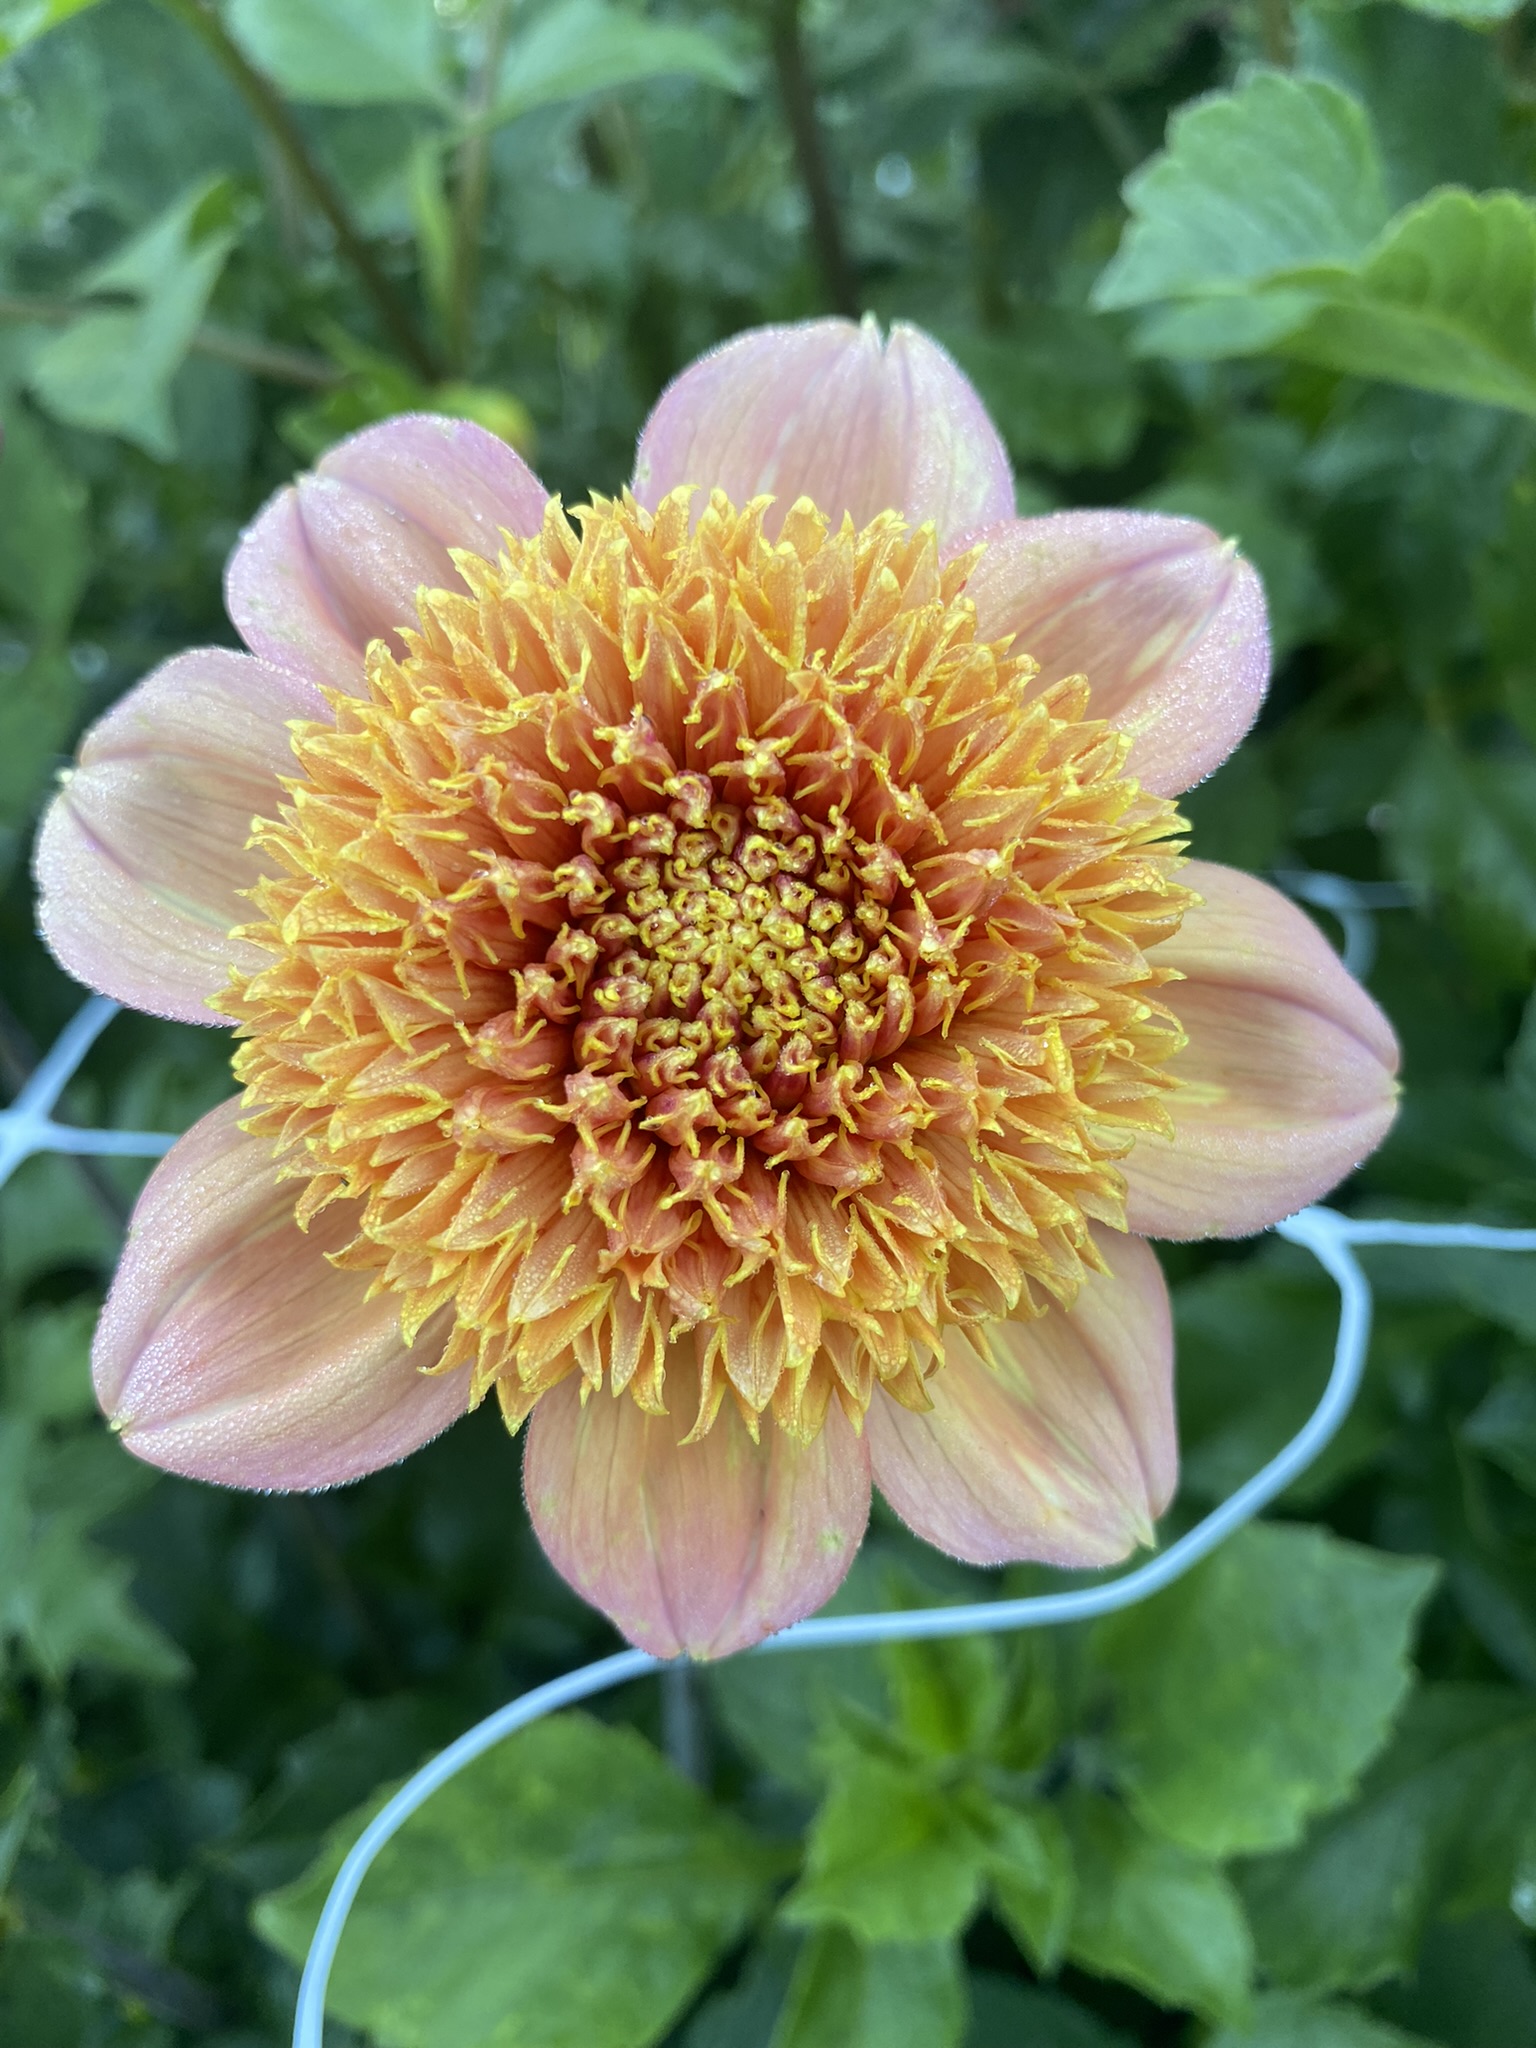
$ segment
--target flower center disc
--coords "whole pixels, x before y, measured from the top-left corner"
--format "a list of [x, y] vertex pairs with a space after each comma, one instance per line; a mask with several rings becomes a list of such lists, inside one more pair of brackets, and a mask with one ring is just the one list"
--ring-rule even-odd
[[301, 1223], [335, 1199], [358, 1204], [356, 1237], [341, 1258], [400, 1294], [406, 1335], [442, 1318], [442, 1370], [473, 1360], [476, 1398], [494, 1385], [512, 1423], [569, 1371], [661, 1411], [672, 1354], [705, 1429], [729, 1389], [752, 1427], [766, 1409], [798, 1436], [815, 1434], [833, 1397], [857, 1421], [878, 1384], [919, 1408], [945, 1325], [1040, 1313], [1101, 1263], [1089, 1223], [1124, 1226], [1119, 1158], [1139, 1131], [1161, 1129], [1177, 1024], [1151, 993], [1169, 976], [1146, 956], [1184, 914], [1174, 811], [1122, 773], [1128, 742], [1087, 713], [1082, 677], [1040, 687], [1028, 656], [979, 642], [965, 584], [975, 557], [942, 565], [933, 533], [887, 513], [860, 533], [799, 502], [769, 540], [766, 499], [739, 510], [717, 493], [692, 528], [686, 491], [648, 515], [627, 499], [561, 512], [495, 562], [457, 558], [470, 594], [426, 593], [404, 657], [374, 644], [363, 697], [333, 693], [334, 722], [297, 726], [288, 804], [255, 832], [276, 871], [252, 893], [262, 917], [241, 932], [274, 956], [217, 1002], [240, 1021], [249, 1123], [302, 1179]]

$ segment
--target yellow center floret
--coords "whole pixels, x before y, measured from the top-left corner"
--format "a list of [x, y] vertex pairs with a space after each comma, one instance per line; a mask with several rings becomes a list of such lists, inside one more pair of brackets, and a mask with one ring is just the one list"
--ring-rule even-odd
[[240, 1021], [250, 1129], [275, 1141], [306, 1221], [333, 1200], [356, 1204], [356, 1236], [340, 1258], [399, 1294], [407, 1336], [441, 1319], [444, 1371], [472, 1360], [475, 1398], [494, 1385], [511, 1423], [570, 1371], [654, 1410], [686, 1397], [707, 1429], [729, 1390], [753, 1428], [765, 1410], [798, 1436], [814, 1435], [834, 1397], [857, 1423], [877, 1386], [920, 1408], [945, 1326], [1040, 1314], [1100, 1264], [1089, 1223], [1124, 1227], [1121, 1158], [1139, 1131], [1162, 1129], [1178, 1026], [1153, 993], [1169, 976], [1147, 954], [1183, 917], [1176, 813], [1123, 774], [1127, 741], [1088, 712], [1083, 677], [1041, 686], [1028, 655], [978, 641], [966, 584], [975, 557], [942, 564], [933, 532], [888, 513], [858, 532], [800, 501], [770, 540], [764, 499], [739, 510], [717, 493], [695, 523], [680, 491], [649, 516], [627, 499], [561, 511], [495, 562], [455, 557], [470, 594], [425, 593], [403, 657], [374, 644], [363, 697], [333, 694], [334, 722], [296, 726], [289, 803], [255, 831], [276, 872], [252, 893], [262, 919], [242, 930], [274, 959], [218, 999]]

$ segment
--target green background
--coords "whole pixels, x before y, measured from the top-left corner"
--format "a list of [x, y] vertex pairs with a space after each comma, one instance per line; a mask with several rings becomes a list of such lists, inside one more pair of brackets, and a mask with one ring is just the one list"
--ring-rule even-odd
[[[26, 857], [38, 813], [80, 729], [156, 662], [190, 643], [226, 640], [220, 566], [263, 497], [343, 432], [410, 405], [465, 412], [515, 439], [568, 498], [618, 487], [655, 394], [697, 351], [753, 322], [869, 308], [940, 334], [979, 384], [1016, 460], [1021, 511], [1110, 502], [1193, 513], [1239, 539], [1267, 580], [1278, 674], [1256, 737], [1187, 803], [1198, 852], [1273, 876], [1315, 870], [1384, 885], [1369, 980], [1405, 1042], [1403, 1117], [1345, 1199], [1366, 1213], [1536, 1222], [1536, 207], [1536, 21], [1504, 0], [1292, 6], [1278, 0], [817, 0], [635, 6], [612, 0], [0, 0], [0, 1067], [12, 1092], [82, 998], [35, 941]], [[334, 1978], [334, 2041], [425, 2048], [1536, 2048], [1536, 1261], [1487, 1253], [1368, 1253], [1380, 1310], [1366, 1390], [1342, 1437], [1275, 1514], [1155, 1602], [1101, 1625], [1024, 1638], [738, 1662], [664, 1686], [651, 1679], [513, 1740], [433, 1802], [369, 1879]], [[401, 1468], [329, 1496], [245, 1498], [150, 1474], [118, 1449], [91, 1407], [88, 1337], [141, 1168], [41, 1156], [0, 1192], [0, 2038], [21, 2048], [253, 2048], [285, 2040], [302, 1952], [330, 1871], [389, 1784], [503, 1698], [611, 1648], [612, 1635], [545, 1566], [523, 1517], [516, 1451], [483, 1413]], [[1280, 1446], [1317, 1398], [1332, 1346], [1333, 1290], [1304, 1253], [1267, 1241], [1172, 1251], [1185, 1467], [1168, 1532], [1188, 1524]], [[178, 1130], [231, 1088], [219, 1035], [122, 1016], [65, 1098], [75, 1121]], [[982, 1599], [1062, 1582], [1042, 1572], [966, 1573], [878, 1519], [841, 1605]]]

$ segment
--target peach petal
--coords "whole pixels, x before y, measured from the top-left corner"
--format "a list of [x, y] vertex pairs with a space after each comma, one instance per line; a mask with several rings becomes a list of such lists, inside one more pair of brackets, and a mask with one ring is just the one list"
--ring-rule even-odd
[[1092, 713], [1112, 721], [1134, 739], [1130, 768], [1153, 793], [1174, 796], [1214, 772], [1252, 725], [1264, 698], [1269, 676], [1269, 638], [1263, 584], [1249, 564], [1209, 528], [1192, 519], [1127, 511], [1072, 511], [1005, 524], [967, 537], [987, 547], [969, 584], [984, 639], [1016, 636], [1019, 647], [1040, 663], [1043, 682], [1083, 672], [1092, 684]]
[[750, 1645], [821, 1607], [843, 1580], [865, 1529], [869, 1504], [868, 1453], [835, 1403], [819, 1436], [805, 1446], [768, 1422], [754, 1445], [729, 1397], [709, 1433], [694, 1444], [680, 1441], [694, 1419], [698, 1396], [676, 1394], [679, 1378], [694, 1379], [690, 1341], [684, 1337], [669, 1354], [667, 1417], [646, 1416], [630, 1398], [600, 1391], [583, 1400], [574, 1374], [543, 1397], [530, 1419], [524, 1467], [525, 1493], [536, 1533], [555, 1568], [631, 1641], [658, 1656], [720, 1657]]
[[[349, 642], [360, 649], [398, 624], [416, 624], [418, 591], [462, 587], [446, 547], [389, 503], [323, 473], [301, 477], [295, 487], [300, 524], [329, 608]], [[396, 652], [404, 650], [404, 642], [395, 642]]]
[[226, 573], [226, 604], [231, 618], [253, 652], [331, 686], [355, 692], [362, 687], [362, 652], [370, 640], [415, 619], [418, 587], [463, 588], [448, 554], [455, 547], [495, 558], [502, 529], [530, 536], [542, 520], [548, 494], [521, 458], [498, 437], [469, 421], [413, 413], [383, 422], [338, 444], [321, 458], [314, 475], [275, 495], [246, 531]]
[[228, 615], [248, 647], [265, 660], [310, 678], [314, 683], [358, 694], [363, 684], [362, 649], [344, 629], [328, 601], [321, 574], [307, 540], [296, 489], [289, 486], [270, 499], [243, 534], [225, 572], [225, 604]]
[[797, 497], [808, 495], [836, 523], [847, 512], [859, 527], [892, 508], [915, 522], [934, 521], [941, 539], [1009, 517], [1015, 499], [1008, 457], [977, 393], [945, 351], [916, 328], [897, 323], [884, 345], [872, 318], [859, 325], [835, 318], [759, 329], [738, 336], [690, 365], [663, 393], [639, 437], [633, 490], [641, 503], [652, 510], [669, 491], [684, 484], [723, 489], [738, 505], [764, 492], [777, 499], [774, 529]]
[[392, 506], [445, 548], [465, 549], [493, 561], [499, 553], [503, 529], [526, 538], [539, 532], [550, 494], [524, 460], [502, 438], [467, 420], [429, 414], [403, 414], [360, 432], [331, 448], [318, 462], [319, 475], [369, 493]]
[[230, 964], [259, 970], [267, 956], [227, 936], [251, 912], [241, 893], [257, 880], [260, 858], [246, 847], [253, 817], [272, 813], [278, 800], [277, 776], [294, 768], [286, 720], [324, 715], [324, 701], [307, 681], [249, 656], [204, 648], [174, 658], [142, 681], [88, 731], [42, 826], [35, 857], [40, 928], [55, 956], [78, 979], [136, 1008], [194, 1023], [217, 1023], [207, 1001], [224, 986]]
[[1175, 1126], [1174, 1138], [1139, 1137], [1125, 1165], [1130, 1226], [1145, 1235], [1179, 1239], [1249, 1235], [1319, 1198], [1357, 1166], [1382, 1140], [1396, 1113], [1398, 1046], [1390, 1024], [1304, 913], [1273, 888], [1243, 873], [1209, 863], [1191, 862], [1180, 875], [1204, 900], [1187, 915], [1180, 933], [1157, 948], [1153, 960], [1186, 976], [1159, 992], [1188, 1032], [1189, 1043], [1169, 1067], [1183, 1083], [1168, 1099]]
[[989, 1366], [960, 1329], [946, 1335], [944, 1365], [925, 1382], [934, 1407], [918, 1415], [878, 1392], [866, 1424], [875, 1484], [896, 1511], [925, 1541], [979, 1566], [1031, 1559], [1061, 1567], [1109, 1565], [1153, 1540], [1153, 1523], [1173, 1495], [1177, 1463], [1172, 1391], [1173, 1339], [1167, 1292], [1154, 1254], [1140, 1239], [1094, 1230], [1110, 1272], [1088, 1276], [1071, 1311], [1054, 1307], [1040, 1320], [991, 1324], [986, 1332], [996, 1364]]
[[369, 1301], [367, 1274], [337, 1270], [324, 1256], [341, 1248], [355, 1230], [347, 1205], [334, 1205], [303, 1234], [293, 1220], [294, 1183], [278, 1181], [270, 1146], [239, 1131], [239, 1100], [230, 1100], [201, 1119], [159, 1164], [136, 1204], [126, 1247], [95, 1335], [93, 1371], [98, 1399], [129, 1450], [153, 1465], [230, 1486], [297, 1491], [341, 1484], [398, 1460], [436, 1436], [468, 1407], [468, 1368], [438, 1376], [426, 1372], [447, 1337], [441, 1320], [408, 1349], [400, 1337], [398, 1300], [386, 1294]]

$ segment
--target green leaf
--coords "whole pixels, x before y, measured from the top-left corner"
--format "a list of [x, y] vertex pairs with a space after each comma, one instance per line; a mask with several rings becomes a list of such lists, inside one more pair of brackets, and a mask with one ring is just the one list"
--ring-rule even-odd
[[1382, 168], [1368, 114], [1357, 98], [1331, 83], [1260, 70], [1233, 93], [1210, 96], [1172, 118], [1166, 150], [1128, 180], [1124, 192], [1132, 217], [1118, 252], [1098, 281], [1093, 301], [1102, 308], [1177, 302], [1154, 315], [1139, 339], [1148, 351], [1198, 358], [1278, 351], [1332, 370], [1390, 381], [1536, 414], [1536, 208], [1516, 193], [1439, 190], [1388, 221]]
[[1206, 2042], [1206, 2048], [1431, 2048], [1429, 2044], [1355, 2008], [1288, 1992], [1267, 1993], [1256, 2000], [1252, 2025], [1243, 2028], [1223, 2027]]
[[531, 273], [575, 290], [619, 282], [629, 276], [635, 259], [637, 233], [633, 201], [624, 193], [597, 184], [567, 189], [542, 181], [532, 184], [523, 197], [511, 229], [518, 261]]
[[235, 1835], [219, 1843], [217, 1861], [251, 1892], [274, 1889], [297, 1878], [315, 1858], [325, 1832], [383, 1780], [405, 1774], [421, 1760], [445, 1731], [424, 1700], [407, 1692], [382, 1699], [349, 1698], [335, 1719], [306, 1733], [280, 1751], [275, 1779], [246, 1811]]
[[11, 828], [25, 828], [39, 807], [54, 769], [65, 765], [67, 744], [76, 726], [82, 692], [80, 678], [65, 654], [45, 646], [9, 674], [0, 669], [0, 852], [10, 853]]
[[[13, 1297], [20, 1289], [32, 1286], [44, 1276], [82, 1267], [92, 1269], [105, 1283], [120, 1246], [120, 1233], [93, 1197], [75, 1162], [57, 1154], [39, 1154], [26, 1160], [0, 1190], [0, 1286]], [[0, 715], [0, 771], [4, 766], [3, 742], [14, 735]]]
[[1477, 195], [1448, 187], [1397, 217], [1351, 278], [1335, 280], [1316, 314], [1282, 341], [1284, 352], [1332, 370], [1378, 378], [1536, 415], [1536, 207], [1512, 191]]
[[840, 1746], [828, 1794], [808, 1833], [805, 1873], [780, 1910], [793, 1925], [845, 1925], [869, 1944], [946, 1939], [961, 1932], [973, 1914], [981, 1896], [986, 1849], [969, 1813], [950, 1787], [930, 1779], [920, 1765], [872, 1754], [850, 1743]]
[[1379, 1987], [1372, 1995], [1372, 2006], [1386, 2019], [1409, 2030], [1416, 2042], [1422, 2036], [1460, 2048], [1509, 2048], [1509, 2044], [1536, 2042], [1536, 1964], [1524, 1929], [1510, 1911], [1496, 1910], [1439, 1922], [1428, 1929], [1420, 1946], [1411, 1980]]
[[1455, 22], [1474, 28], [1488, 27], [1510, 19], [1519, 10], [1522, 0], [1399, 0], [1399, 4], [1425, 15]]
[[1135, 342], [1140, 353], [1181, 359], [1214, 360], [1256, 354], [1282, 345], [1318, 306], [1317, 292], [1272, 288], [1248, 297], [1226, 296], [1188, 299], [1153, 311], [1139, 326]]
[[223, 256], [237, 236], [247, 212], [244, 197], [234, 179], [214, 175], [190, 189], [106, 259], [95, 265], [79, 280], [77, 289], [84, 294], [122, 293], [147, 299], [164, 289], [168, 275], [190, 264], [202, 265], [215, 248]]
[[191, 1668], [185, 1653], [136, 1607], [131, 1597], [135, 1568], [125, 1559], [114, 1557], [61, 1524], [43, 1525], [35, 1532], [17, 1576], [7, 1588], [0, 1624], [23, 1636], [39, 1671], [57, 1683], [80, 1664], [101, 1664], [154, 1685], [185, 1681]]
[[1527, 1255], [1467, 1248], [1447, 1248], [1441, 1283], [1445, 1291], [1478, 1314], [1506, 1328], [1529, 1343], [1536, 1342], [1536, 1260]]
[[234, 0], [229, 19], [232, 31], [253, 62], [294, 99], [303, 103], [348, 107], [396, 103], [452, 104], [441, 67], [439, 19], [430, 0]]
[[1465, 35], [1452, 21], [1405, 14], [1399, 4], [1326, 8], [1309, 5], [1296, 11], [1298, 70], [1331, 80], [1363, 101], [1378, 137], [1393, 205], [1409, 204], [1441, 184], [1463, 184], [1476, 190], [1514, 181], [1505, 123], [1506, 83], [1494, 40]]
[[1536, 1804], [1536, 1709], [1528, 1696], [1498, 1687], [1443, 1685], [1428, 1688], [1411, 1702], [1394, 1745], [1370, 1773], [1358, 1801], [1317, 1828], [1299, 1850], [1248, 1865], [1241, 1879], [1264, 1969], [1279, 1984], [1328, 1990], [1367, 1989], [1387, 1976], [1411, 1970], [1421, 1931], [1432, 1916], [1444, 1912], [1466, 1912], [1507, 1902]]
[[1234, 93], [1210, 95], [1179, 111], [1170, 122], [1166, 149], [1128, 179], [1124, 194], [1132, 216], [1119, 251], [1095, 286], [1094, 303], [1102, 308], [1139, 306], [1169, 298], [1238, 292], [1278, 276], [1329, 266], [1345, 270], [1363, 255], [1388, 218], [1382, 169], [1366, 113], [1352, 96], [1325, 82], [1259, 69]]
[[895, 1719], [901, 1733], [915, 1748], [937, 1757], [981, 1753], [999, 1730], [1008, 1697], [997, 1638], [979, 1635], [940, 1641], [920, 1641], [883, 1645], [880, 1654]]
[[1130, 1983], [1165, 2005], [1190, 2008], [1210, 2019], [1243, 2021], [1247, 2016], [1253, 1948], [1237, 1892], [1218, 1866], [1144, 1830], [1128, 1811], [1104, 1796], [1082, 1792], [1065, 1801], [1064, 1812], [1078, 1873], [1077, 1907], [1068, 1946], [1069, 1958], [1088, 1970]]
[[1013, 455], [1019, 462], [1041, 462], [1054, 468], [1111, 467], [1130, 454], [1146, 415], [1138, 372], [1111, 323], [1082, 311], [1042, 305], [1029, 307], [1007, 334], [944, 327], [938, 334], [977, 387]]
[[970, 2028], [965, 2037], [965, 2048], [1136, 2048], [1131, 2037], [1107, 2026], [1103, 2021], [1062, 1995], [990, 1971], [974, 1972], [969, 1981], [972, 2012]]
[[0, 466], [0, 598], [54, 639], [66, 633], [90, 570], [90, 541], [86, 491], [81, 481], [60, 461], [45, 431], [25, 409], [9, 407]]
[[[81, 1531], [150, 1482], [150, 1475], [133, 1469], [104, 1432], [55, 1447], [27, 1419], [0, 1416], [0, 1652], [8, 1642], [21, 1641], [35, 1670], [56, 1685], [81, 1664], [103, 1665], [157, 1685], [185, 1679], [189, 1668], [184, 1653], [135, 1607], [130, 1596], [133, 1566], [85, 1540]], [[122, 1468], [122, 1492], [97, 1494], [92, 1487], [96, 1450], [109, 1450], [113, 1468]]]
[[47, 1422], [73, 1422], [95, 1413], [90, 1371], [90, 1349], [99, 1303], [90, 1296], [56, 1307], [35, 1309], [14, 1319], [6, 1334], [5, 1405], [11, 1412]]
[[1506, 1064], [1508, 1099], [1517, 1130], [1529, 1148], [1536, 1153], [1536, 993], [1527, 1001], [1519, 1031], [1510, 1049]]
[[1460, 1432], [1462, 1441], [1500, 1466], [1528, 1492], [1536, 1495], [1536, 1366], [1521, 1359], [1506, 1372], [1467, 1419]]
[[910, 1942], [867, 1948], [841, 1929], [829, 1928], [813, 1936], [803, 1948], [770, 2048], [960, 2048], [965, 2022], [965, 1991], [959, 1956], [950, 1944]]
[[1448, 734], [1425, 735], [1393, 793], [1388, 832], [1395, 870], [1429, 903], [1439, 896], [1451, 899], [1459, 923], [1487, 965], [1503, 965], [1511, 981], [1528, 985], [1530, 957], [1536, 945], [1536, 758], [1520, 751], [1487, 756], [1466, 751]]
[[705, 32], [678, 24], [651, 21], [600, 0], [562, 0], [509, 45], [502, 64], [490, 119], [497, 126], [542, 107], [666, 75], [689, 75], [734, 93], [747, 88], [742, 67], [716, 39]]
[[1363, 1767], [1380, 1748], [1410, 1683], [1409, 1653], [1417, 1614], [1436, 1581], [1434, 1564], [1395, 1558], [1338, 1539], [1322, 1528], [1275, 1523], [1246, 1528], [1167, 1592], [1099, 1625], [1093, 1654], [1118, 1687], [1109, 1751], [1128, 1798], [1144, 1823], [1200, 1854], [1218, 1856], [1280, 1847], [1299, 1840], [1306, 1819], [1345, 1800]]
[[0, 62], [9, 57], [29, 43], [89, 7], [98, 4], [98, 0], [0, 0]]
[[997, 1800], [989, 1816], [990, 1850], [987, 1869], [995, 1909], [1034, 1968], [1043, 1974], [1054, 1972], [1063, 1957], [1074, 1918], [1077, 1884], [1070, 1841], [1057, 1810], [1040, 1800], [1022, 1807]]
[[[352, 1914], [333, 1977], [331, 2007], [339, 2017], [370, 2032], [389, 2048], [648, 2048], [680, 2012], [759, 1908], [771, 1866], [747, 1830], [718, 1812], [632, 1731], [565, 1714], [525, 1730], [474, 1763], [431, 1800], [381, 1855]], [[298, 1883], [259, 1901], [257, 1930], [294, 1960], [302, 1959], [329, 1884], [365, 1817], [360, 1812], [336, 1826], [320, 1859]]]
[[[712, 1703], [734, 1743], [761, 1770], [802, 1792], [818, 1793], [825, 1782], [827, 1762], [836, 1746], [826, 1740], [850, 1718], [867, 1725], [884, 1719], [889, 1705], [883, 1653], [872, 1648], [857, 1647], [822, 1651], [811, 1657], [734, 1658], [704, 1666], [703, 1676]], [[825, 1612], [854, 1612], [886, 1604], [886, 1584], [875, 1543], [867, 1543], [856, 1557], [846, 1581]]]
[[[1177, 1388], [1182, 1458], [1181, 1484], [1193, 1498], [1214, 1502], [1226, 1497], [1280, 1450], [1305, 1421], [1323, 1387], [1331, 1363], [1338, 1303], [1313, 1263], [1271, 1244], [1237, 1265], [1220, 1264], [1174, 1290], [1178, 1365]], [[1385, 1433], [1380, 1418], [1372, 1415], [1369, 1390], [1357, 1405], [1340, 1436], [1289, 1496], [1293, 1502], [1323, 1499], [1340, 1478], [1369, 1458]], [[1246, 745], [1197, 796], [1214, 787], [1251, 753]], [[1261, 803], [1264, 790], [1239, 774], [1236, 793]]]
[[86, 293], [125, 293], [141, 301], [135, 310], [86, 313], [36, 353], [31, 368], [32, 391], [49, 412], [67, 424], [120, 434], [164, 461], [174, 458], [177, 443], [169, 404], [171, 381], [183, 361], [229, 253], [239, 236], [243, 210], [234, 182], [220, 176], [198, 185], [81, 282]]
[[679, 2048], [768, 2048], [781, 2015], [802, 1943], [785, 1929], [771, 1928], [748, 1956], [735, 1983], [728, 1990], [716, 1992], [693, 2014]]

